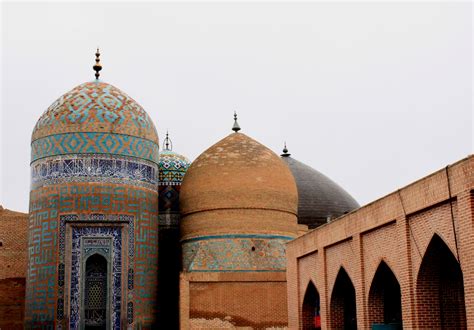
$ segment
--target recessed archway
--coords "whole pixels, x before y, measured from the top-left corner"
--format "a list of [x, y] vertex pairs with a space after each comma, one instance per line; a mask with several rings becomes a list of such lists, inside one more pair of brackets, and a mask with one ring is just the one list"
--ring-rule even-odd
[[369, 325], [378, 324], [389, 324], [393, 327], [399, 329], [402, 327], [401, 295], [400, 285], [395, 276], [386, 263], [382, 261], [377, 269], [369, 291], [368, 306]]
[[456, 258], [448, 247], [438, 235], [434, 235], [430, 243], [422, 260], [417, 279], [417, 286], [416, 293], [418, 326], [422, 328], [451, 329], [466, 329], [466, 318], [464, 294], [463, 276], [460, 265]]
[[337, 276], [331, 296], [330, 311], [330, 329], [346, 329], [348, 330], [357, 329], [356, 306], [355, 289], [350, 278], [345, 270], [341, 267]]
[[303, 330], [317, 330], [321, 329], [320, 316], [320, 299], [319, 294], [315, 286], [311, 280], [308, 284], [303, 301], [302, 310], [302, 326]]
[[94, 254], [86, 260], [84, 290], [84, 328], [93, 330], [106, 329], [107, 327], [107, 298], [108, 294], [107, 285], [107, 260], [102, 256], [98, 254]]

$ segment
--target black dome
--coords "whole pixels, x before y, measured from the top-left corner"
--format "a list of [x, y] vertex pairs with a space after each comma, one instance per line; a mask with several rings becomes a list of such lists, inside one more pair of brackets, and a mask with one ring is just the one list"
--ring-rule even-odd
[[307, 225], [311, 229], [327, 222], [328, 217], [333, 219], [353, 210], [360, 207], [355, 199], [336, 183], [321, 173], [307, 165], [300, 162], [292, 158], [286, 152], [282, 156], [283, 161], [287, 163], [295, 179], [298, 192], [298, 223]]

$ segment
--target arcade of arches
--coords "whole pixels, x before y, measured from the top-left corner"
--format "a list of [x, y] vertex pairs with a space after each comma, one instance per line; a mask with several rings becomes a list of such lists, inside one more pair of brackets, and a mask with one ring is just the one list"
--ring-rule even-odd
[[289, 328], [320, 329], [474, 329], [474, 187], [472, 177], [473, 157], [470, 156], [378, 200], [312, 231], [289, 243], [287, 250], [288, 266], [287, 271]]

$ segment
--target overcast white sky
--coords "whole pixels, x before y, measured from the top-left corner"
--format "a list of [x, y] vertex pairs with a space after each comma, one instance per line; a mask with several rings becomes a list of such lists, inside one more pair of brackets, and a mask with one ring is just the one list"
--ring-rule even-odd
[[363, 205], [472, 153], [472, 7], [471, 3], [302, 3], [195, 3], [54, 3], [2, 4], [2, 65], [0, 203], [10, 209], [28, 211], [30, 138], [36, 120], [55, 99], [79, 84], [92, 79], [95, 47], [100, 45], [103, 68], [101, 78], [123, 90], [143, 106], [155, 122], [161, 139], [168, 128], [177, 151], [193, 159], [210, 146], [231, 132], [233, 111], [237, 110], [242, 131], [280, 154], [284, 140], [295, 158], [319, 170], [340, 184]]

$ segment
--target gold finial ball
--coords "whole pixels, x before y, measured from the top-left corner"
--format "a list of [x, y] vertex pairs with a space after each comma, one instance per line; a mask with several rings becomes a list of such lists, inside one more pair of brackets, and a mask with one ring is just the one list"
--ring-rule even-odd
[[95, 62], [96, 62], [94, 66], [93, 67], [94, 71], [96, 71], [95, 75], [96, 79], [99, 79], [100, 73], [99, 73], [102, 69], [102, 65], [100, 63], [100, 55], [99, 48], [97, 48], [97, 50], [95, 54], [96, 57]]

